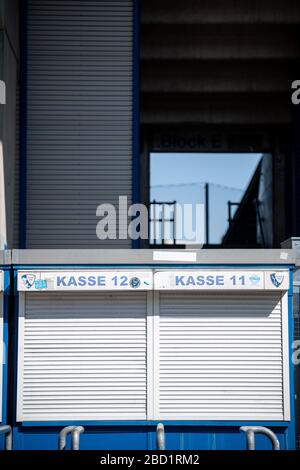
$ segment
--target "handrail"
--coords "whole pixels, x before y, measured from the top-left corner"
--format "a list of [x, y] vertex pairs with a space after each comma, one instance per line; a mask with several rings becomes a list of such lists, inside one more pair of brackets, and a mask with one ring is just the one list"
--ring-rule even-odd
[[60, 431], [59, 436], [59, 450], [65, 450], [66, 446], [66, 439], [68, 434], [71, 434], [71, 450], [79, 450], [80, 436], [80, 434], [84, 432], [84, 427], [82, 426], [67, 426]]
[[80, 440], [80, 436], [84, 431], [84, 427], [82, 426], [76, 426], [74, 430], [73, 430], [71, 434], [72, 438], [72, 450], [79, 450]]
[[255, 433], [264, 435], [268, 437], [271, 441], [272, 443], [273, 450], [280, 450], [280, 445], [279, 441], [274, 433], [268, 428], [260, 426], [244, 426], [240, 427], [240, 432], [245, 432], [246, 434], [247, 450], [255, 450]]
[[4, 426], [0, 426], [0, 434], [4, 434], [5, 436], [5, 450], [12, 450], [12, 431], [11, 426], [7, 425], [2, 425]]
[[165, 450], [165, 434], [164, 425], [161, 423], [157, 424], [156, 435], [157, 449], [160, 450]]

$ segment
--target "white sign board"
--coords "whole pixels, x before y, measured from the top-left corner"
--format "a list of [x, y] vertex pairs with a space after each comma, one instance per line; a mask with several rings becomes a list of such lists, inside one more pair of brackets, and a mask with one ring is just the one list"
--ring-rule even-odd
[[154, 289], [159, 290], [250, 290], [288, 290], [289, 286], [289, 270], [270, 270], [266, 271], [260, 270], [192, 270], [182, 270], [180, 271], [159, 271], [154, 274]]
[[153, 275], [152, 271], [119, 271], [93, 270], [85, 271], [78, 270], [74, 271], [18, 271], [18, 291], [90, 291], [113, 290], [153, 290]]
[[226, 290], [273, 290], [284, 291], [289, 289], [289, 270], [235, 270], [231, 269], [199, 270], [184, 270], [173, 271], [168, 270], [156, 271], [153, 276], [152, 270], [145, 271], [131, 270], [124, 271], [120, 270], [110, 271], [106, 270], [46, 271], [18, 271], [18, 291], [90, 291], [113, 290]]
[[4, 275], [3, 271], [0, 271], [0, 292], [2, 292], [4, 288]]

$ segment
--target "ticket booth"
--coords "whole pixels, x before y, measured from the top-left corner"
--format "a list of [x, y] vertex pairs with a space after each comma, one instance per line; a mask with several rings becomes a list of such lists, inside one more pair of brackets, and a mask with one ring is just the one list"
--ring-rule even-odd
[[[16, 316], [16, 326], [18, 330], [17, 376], [15, 385], [16, 403], [14, 430], [14, 445], [16, 449], [56, 449], [58, 433], [65, 425], [80, 425], [85, 428], [80, 440], [80, 449], [156, 449], [156, 424], [164, 423], [166, 449], [245, 449], [245, 437], [238, 429], [244, 425], [259, 425], [269, 427], [277, 436], [283, 449], [294, 449], [293, 378], [291, 360], [292, 325], [291, 316], [292, 295], [291, 282], [292, 262], [285, 258], [284, 263], [275, 249], [271, 260], [260, 255], [260, 263], [234, 264], [216, 253], [215, 262], [203, 262], [203, 253], [194, 251], [194, 257], [164, 260], [164, 254], [157, 255], [150, 250], [121, 250], [73, 253], [26, 250], [16, 251], [13, 257], [16, 274], [18, 298]], [[268, 449], [270, 444], [263, 436], [257, 439], [257, 448]]]
[[[0, 417], [0, 426], [8, 424], [7, 421], [7, 388], [8, 366], [8, 310], [9, 306], [10, 272], [10, 251], [0, 251], [0, 344]], [[5, 447], [5, 436], [0, 433], [0, 451]]]

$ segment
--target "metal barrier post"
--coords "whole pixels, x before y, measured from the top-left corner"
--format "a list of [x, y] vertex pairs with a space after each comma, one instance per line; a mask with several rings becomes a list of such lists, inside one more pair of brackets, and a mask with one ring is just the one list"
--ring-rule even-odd
[[67, 426], [60, 431], [59, 436], [59, 450], [65, 450], [66, 446], [66, 439], [68, 434], [71, 434], [71, 450], [79, 450], [79, 446], [80, 434], [84, 432], [84, 427], [80, 426]]
[[84, 431], [84, 427], [82, 426], [77, 426], [71, 431], [72, 441], [72, 450], [79, 450], [80, 438], [80, 433], [81, 435]]
[[161, 423], [157, 424], [156, 435], [157, 449], [160, 450], [165, 450], [165, 434], [164, 425]]
[[280, 450], [280, 444], [275, 434], [269, 429], [265, 427], [259, 426], [242, 426], [244, 427], [240, 427], [240, 431], [246, 433], [247, 450], [255, 450], [255, 433], [264, 435], [268, 437], [271, 441], [272, 443], [273, 450]]
[[11, 426], [7, 425], [2, 425], [4, 426], [0, 426], [0, 434], [4, 434], [5, 436], [5, 450], [12, 450], [12, 431]]

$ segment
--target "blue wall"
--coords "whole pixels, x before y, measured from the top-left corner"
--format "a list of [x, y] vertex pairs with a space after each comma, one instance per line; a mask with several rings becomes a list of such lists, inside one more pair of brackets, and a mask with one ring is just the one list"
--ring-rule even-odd
[[[238, 432], [241, 423], [225, 426], [211, 426], [171, 424], [165, 424], [166, 450], [246, 450], [246, 434]], [[85, 426], [85, 432], [81, 435], [80, 444], [80, 450], [156, 450], [156, 424], [150, 424], [141, 425], [131, 425]], [[14, 428], [14, 449], [23, 450], [58, 450], [58, 435], [63, 426], [20, 426]], [[271, 423], [259, 423], [267, 425], [275, 432], [280, 442], [281, 449], [291, 449], [291, 437], [285, 426], [270, 426]], [[265, 437], [257, 434], [255, 447], [259, 450], [271, 450], [271, 442]], [[70, 447], [70, 441], [68, 441], [68, 450]]]
[[[2, 420], [1, 424], [7, 424], [7, 398], [8, 376], [8, 322], [9, 310], [10, 288], [10, 268], [4, 267], [0, 267], [0, 269], [4, 271], [4, 281], [3, 304], [3, 314], [4, 312], [3, 321], [3, 333], [4, 349], [3, 353], [4, 355], [4, 359], [2, 367], [2, 375], [3, 379], [2, 386], [3, 386], [2, 393], [2, 402], [0, 406], [2, 406]], [[4, 436], [0, 434], [0, 450], [4, 449]], [[2, 344], [2, 337], [1, 339], [1, 346]]]

